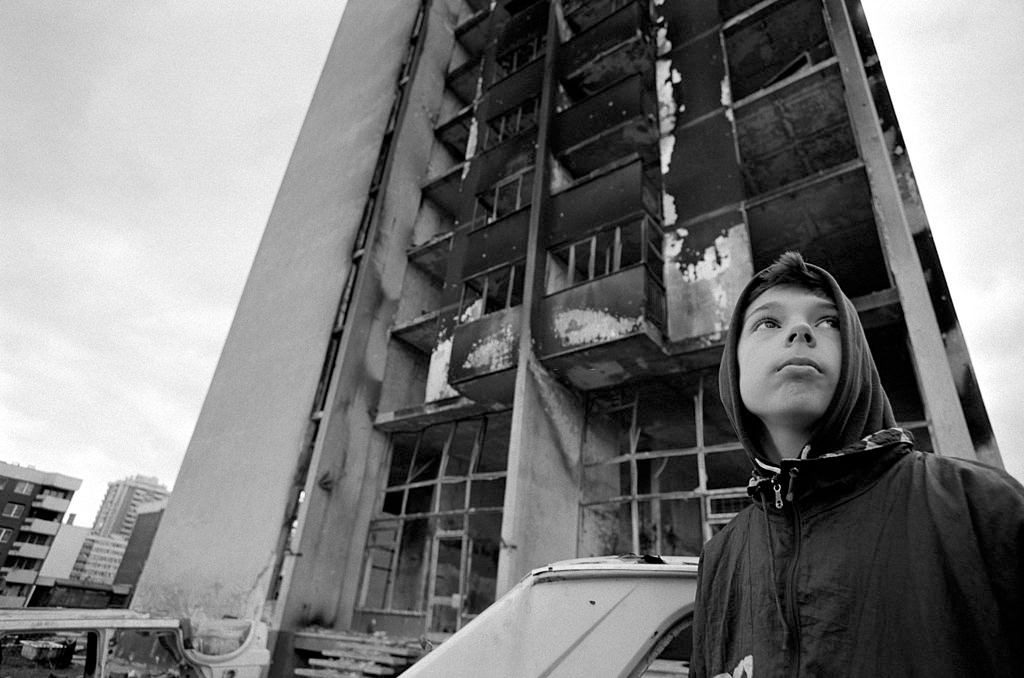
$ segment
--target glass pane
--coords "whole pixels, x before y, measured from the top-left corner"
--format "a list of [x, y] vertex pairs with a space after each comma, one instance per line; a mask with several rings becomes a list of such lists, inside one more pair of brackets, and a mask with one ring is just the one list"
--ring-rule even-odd
[[466, 476], [470, 470], [471, 457], [476, 439], [482, 423], [482, 419], [472, 419], [458, 422], [449, 448], [445, 473], [446, 476]]
[[705, 458], [705, 464], [707, 475], [707, 489], [719, 489], [737, 487], [746, 487], [751, 474], [752, 466], [745, 451], [741, 450], [721, 452], [707, 454]]
[[491, 480], [473, 480], [471, 484], [470, 499], [470, 508], [501, 508], [503, 504], [505, 485], [505, 478], [499, 478]]
[[699, 489], [699, 482], [698, 459], [696, 453], [691, 455], [666, 457], [656, 460], [653, 466], [652, 493], [662, 493], [686, 491], [693, 491]]
[[448, 440], [452, 425], [448, 423], [427, 428], [422, 432], [411, 475], [409, 481], [419, 481], [431, 479], [437, 477], [443, 450]]
[[698, 555], [703, 545], [703, 525], [701, 515], [701, 498], [688, 499], [643, 501], [639, 503], [641, 552], [657, 553], [663, 555]]
[[405, 512], [406, 515], [423, 513], [427, 513], [433, 511], [433, 494], [435, 486], [434, 484], [424, 486], [411, 488], [408, 491], [408, 497]]
[[428, 560], [427, 554], [430, 532], [430, 521], [426, 519], [412, 519], [404, 522], [398, 561], [398, 570], [394, 587], [391, 608], [403, 610], [423, 610], [423, 598], [425, 594], [426, 577]]
[[583, 493], [584, 501], [588, 502], [609, 500], [616, 497], [630, 495], [629, 466], [628, 462], [613, 463], [589, 466], [584, 466]]
[[470, 560], [464, 611], [470, 614], [477, 614], [494, 602], [496, 590], [496, 579], [500, 547], [501, 513], [485, 513], [469, 516]]
[[414, 433], [396, 433], [391, 436], [392, 450], [391, 463], [388, 480], [388, 486], [400, 485], [406, 482], [411, 464], [418, 434]]
[[579, 553], [580, 557], [621, 554], [635, 552], [632, 542], [632, 527], [630, 507], [628, 503], [620, 503], [582, 507], [582, 526]]
[[488, 416], [486, 427], [476, 471], [481, 473], [506, 471], [512, 411], [508, 410], [500, 413]]
[[465, 504], [466, 482], [458, 482], [456, 483], [443, 483], [441, 487], [440, 502], [439, 511], [461, 510], [465, 508]]

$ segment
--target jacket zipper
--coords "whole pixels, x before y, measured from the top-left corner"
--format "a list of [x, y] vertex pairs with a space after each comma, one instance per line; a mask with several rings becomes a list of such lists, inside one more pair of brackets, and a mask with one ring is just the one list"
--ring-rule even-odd
[[[793, 667], [793, 676], [799, 676], [801, 663], [801, 642], [798, 611], [796, 607], [796, 591], [797, 567], [801, 549], [802, 522], [799, 508], [793, 500], [794, 494], [793, 488], [798, 472], [798, 468], [792, 467], [789, 471], [789, 479], [786, 497], [793, 515], [794, 542], [793, 553], [789, 567], [789, 571], [787, 579], [787, 615], [789, 616], [794, 645], [793, 655], [795, 659]], [[782, 500], [777, 494], [777, 502]]]

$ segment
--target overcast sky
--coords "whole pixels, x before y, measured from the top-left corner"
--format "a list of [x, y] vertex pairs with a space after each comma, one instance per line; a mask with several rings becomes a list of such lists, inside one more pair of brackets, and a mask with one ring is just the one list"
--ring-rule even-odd
[[[142, 473], [173, 484], [267, 217], [342, 11], [343, 1], [194, 2], [0, 0], [0, 459], [84, 479], [71, 507], [81, 525], [90, 525], [109, 481]], [[1018, 411], [1024, 399], [1024, 244], [1017, 221], [1024, 212], [1024, 138], [1020, 123], [1024, 85], [1024, 2], [1013, 0], [863, 0], [975, 367], [1007, 468], [1024, 479], [1024, 416]]]

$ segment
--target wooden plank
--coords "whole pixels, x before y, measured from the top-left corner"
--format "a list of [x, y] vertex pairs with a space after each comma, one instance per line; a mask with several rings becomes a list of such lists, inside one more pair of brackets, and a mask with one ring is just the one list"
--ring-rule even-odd
[[335, 671], [335, 670], [318, 669], [296, 668], [293, 675], [303, 678], [364, 678], [363, 674], [359, 673]]
[[321, 652], [321, 654], [328, 658], [356, 659], [366, 661], [373, 661], [380, 664], [389, 665], [406, 665], [410, 663], [408, 657], [396, 657], [388, 653], [364, 648], [337, 648]]
[[395, 669], [375, 663], [371, 661], [350, 659], [336, 659], [330, 660], [313, 658], [308, 661], [313, 666], [324, 669], [329, 669], [343, 671], [351, 671], [361, 675], [388, 676], [396, 675]]

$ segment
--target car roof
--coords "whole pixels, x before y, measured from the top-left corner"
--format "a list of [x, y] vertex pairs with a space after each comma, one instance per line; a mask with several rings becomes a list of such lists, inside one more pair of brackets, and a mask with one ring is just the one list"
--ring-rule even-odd
[[674, 576], [695, 577], [698, 569], [699, 558], [695, 556], [665, 556], [627, 554], [612, 556], [603, 556], [571, 559], [557, 562], [536, 569], [531, 572], [531, 577], [546, 580], [552, 578], [599, 576], [645, 577], [650, 576]]

